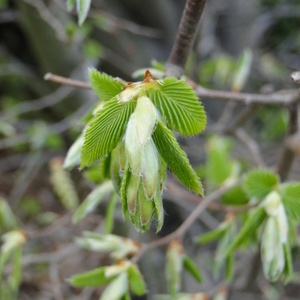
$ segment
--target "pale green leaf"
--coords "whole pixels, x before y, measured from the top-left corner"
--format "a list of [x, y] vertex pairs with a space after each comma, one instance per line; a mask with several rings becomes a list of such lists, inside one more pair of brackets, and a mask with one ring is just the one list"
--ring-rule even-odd
[[136, 105], [136, 101], [125, 102], [118, 102], [116, 98], [112, 98], [110, 101], [106, 102], [102, 110], [100, 110], [91, 122], [85, 134], [85, 138], [82, 150], [81, 163], [81, 168], [90, 165], [94, 161], [100, 158], [110, 152], [115, 148], [125, 132], [128, 121]]
[[76, 1], [77, 0], [67, 0], [67, 10], [70, 11], [72, 10], [75, 5]]
[[224, 233], [227, 228], [225, 227], [221, 227], [221, 226], [209, 232], [199, 236], [195, 238], [195, 241], [200, 244], [206, 244], [221, 237]]
[[123, 272], [114, 280], [108, 285], [102, 294], [100, 298], [100, 300], [118, 300], [126, 294], [128, 290], [128, 277], [127, 273]]
[[113, 185], [111, 181], [107, 181], [95, 188], [86, 198], [78, 208], [73, 216], [72, 221], [75, 224], [81, 220], [89, 213], [93, 211], [100, 203], [107, 194], [111, 193], [114, 189]]
[[277, 175], [270, 171], [265, 169], [258, 169], [256, 170], [250, 171], [245, 177], [243, 184], [243, 187], [247, 195], [251, 198], [253, 197], [259, 200], [263, 199], [266, 196], [276, 187], [278, 183], [278, 179]]
[[246, 83], [250, 73], [253, 55], [251, 50], [249, 49], [245, 49], [238, 62], [234, 76], [232, 87], [232, 90], [237, 92], [241, 91], [244, 87]]
[[243, 205], [248, 203], [249, 202], [249, 198], [247, 196], [245, 192], [242, 188], [241, 185], [239, 185], [232, 188], [221, 197], [221, 200], [222, 204], [229, 205]]
[[81, 26], [84, 22], [88, 14], [90, 7], [91, 3], [91, 0], [75, 0], [77, 1], [77, 5], [78, 21], [79, 25]]
[[72, 145], [68, 151], [65, 159], [63, 167], [68, 170], [70, 170], [80, 165], [80, 160], [81, 150], [84, 139], [83, 134], [81, 134]]
[[158, 151], [171, 170], [186, 187], [191, 190], [198, 194], [203, 195], [203, 191], [201, 183], [195, 171], [190, 164], [185, 152], [181, 149], [174, 136], [171, 130], [170, 131], [162, 121], [158, 121], [156, 128], [152, 136], [154, 142], [156, 146]]
[[253, 213], [245, 222], [237, 235], [233, 241], [230, 245], [226, 250], [224, 254], [224, 258], [229, 256], [232, 253], [239, 247], [247, 240], [251, 237], [253, 233], [257, 230], [266, 218], [267, 216], [265, 209], [263, 206], [259, 206]]
[[300, 183], [288, 183], [280, 186], [281, 194], [282, 198], [282, 202], [285, 208], [288, 217], [294, 220], [299, 221], [300, 221]]
[[108, 75], [105, 73], [101, 73], [95, 69], [93, 68], [89, 70], [89, 77], [92, 88], [96, 93], [102, 101], [108, 101], [112, 98], [114, 97], [122, 91], [122, 87], [125, 85], [113, 77]]
[[132, 293], [139, 296], [145, 294], [146, 292], [146, 284], [144, 280], [142, 275], [139, 270], [136, 266], [132, 265], [128, 270], [129, 287]]
[[232, 254], [228, 256], [225, 262], [225, 277], [227, 282], [231, 282], [234, 274], [234, 255]]
[[68, 280], [72, 285], [77, 287], [92, 286], [99, 286], [107, 284], [112, 281], [115, 277], [115, 276], [110, 277], [106, 277], [105, 275], [105, 271], [106, 267], [101, 267], [84, 273], [75, 275]]
[[293, 272], [293, 267], [292, 256], [290, 247], [288, 243], [284, 243], [283, 246], [285, 258], [285, 267], [284, 271], [285, 277], [285, 283], [286, 283], [292, 278]]
[[172, 77], [168, 77], [163, 80], [162, 84], [159, 84], [157, 88], [147, 90], [148, 96], [153, 102], [162, 115], [166, 120], [170, 128], [179, 132], [183, 135], [191, 136], [199, 133], [206, 127], [206, 117], [204, 109], [195, 94], [191, 86], [184, 81]]
[[186, 270], [196, 279], [198, 283], [202, 283], [203, 279], [201, 274], [197, 266], [193, 260], [186, 255], [185, 255], [183, 259], [183, 265]]
[[15, 251], [13, 261], [13, 268], [12, 273], [10, 279], [10, 285], [12, 289], [16, 291], [18, 288], [20, 284], [21, 274], [21, 265], [22, 251], [22, 247], [19, 247], [15, 249]]
[[115, 193], [113, 193], [109, 201], [106, 213], [105, 224], [105, 231], [104, 229], [105, 234], [107, 234], [111, 233], [113, 229], [114, 219], [115, 209], [117, 201], [117, 194]]

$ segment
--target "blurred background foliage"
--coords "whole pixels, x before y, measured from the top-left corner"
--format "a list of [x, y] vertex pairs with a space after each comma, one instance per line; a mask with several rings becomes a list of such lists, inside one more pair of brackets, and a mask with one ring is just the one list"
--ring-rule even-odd
[[[91, 10], [87, 20], [82, 27], [78, 26], [75, 11], [67, 12], [65, 0], [0, 0], [0, 214], [1, 233], [20, 227], [27, 232], [29, 241], [24, 248], [22, 279], [18, 279], [18, 269], [15, 278], [21, 283], [19, 299], [98, 299], [101, 290], [85, 289], [81, 291], [70, 287], [64, 280], [73, 274], [106, 263], [110, 259], [106, 256], [92, 255], [73, 244], [73, 238], [84, 230], [103, 230], [106, 209], [109, 204], [108, 197], [94, 213], [76, 226], [71, 225], [69, 211], [86, 197], [100, 179], [97, 167], [81, 174], [77, 169], [70, 173], [61, 169], [62, 165], [57, 157], [63, 157], [82, 129], [81, 117], [91, 108], [97, 99], [93, 92], [43, 81], [43, 75], [48, 72], [76, 79], [88, 81], [88, 67], [95, 67], [108, 74], [132, 81], [132, 73], [138, 69], [151, 66], [151, 61], [165, 62], [173, 44], [185, 0], [152, 1], [126, 0], [93, 0]], [[234, 90], [234, 78], [245, 50], [252, 51], [251, 67], [242, 88], [245, 92], [268, 93], [281, 89], [294, 88], [288, 76], [292, 71], [300, 69], [300, 0], [253, 0], [249, 1], [229, 0], [212, 0], [207, 3], [196, 40], [187, 66], [186, 75], [203, 86], [215, 89]], [[239, 176], [240, 170], [254, 164], [250, 154], [242, 141], [213, 138], [206, 139], [202, 136], [190, 139], [178, 138], [200, 175], [205, 175], [207, 189], [212, 189], [229, 176]], [[265, 160], [270, 167], [276, 162], [280, 144], [287, 129], [287, 112], [283, 108], [259, 107], [252, 118], [245, 125], [250, 134], [260, 146]], [[300, 291], [298, 283], [276, 289], [259, 276], [243, 274], [234, 283], [231, 293], [231, 299], [299, 299]], [[141, 261], [143, 273], [151, 293], [166, 293], [166, 286], [163, 274], [159, 271], [164, 260], [164, 253], [159, 249], [150, 253]], [[176, 200], [167, 190], [165, 197], [166, 220], [161, 235], [167, 234], [175, 229], [193, 208], [193, 204]], [[238, 105], [229, 106], [220, 101], [202, 99], [208, 116], [208, 129], [230, 123], [224, 111], [231, 111], [231, 117], [243, 109]], [[196, 259], [205, 277], [203, 290], [212, 289], [217, 282], [208, 273], [212, 263], [211, 246], [199, 248], [190, 243], [185, 251]], [[115, 216], [114, 233], [121, 235], [129, 234], [131, 238], [146, 241], [154, 237], [154, 230], [142, 236], [136, 232], [131, 224], [123, 224], [121, 210], [117, 208]], [[205, 212], [191, 232], [198, 234], [216, 226], [222, 219], [217, 213]], [[214, 168], [218, 168], [218, 158], [220, 163], [227, 164], [229, 174], [215, 176]], [[198, 287], [195, 283], [186, 279], [183, 284], [186, 291], [197, 291]], [[291, 179], [299, 179], [299, 158], [292, 169]], [[300, 269], [298, 248], [295, 252], [296, 268]], [[15, 282], [10, 280], [13, 296]], [[72, 200], [72, 204], [64, 202], [64, 197]], [[42, 254], [55, 253], [47, 259]], [[63, 188], [68, 197], [58, 190]], [[4, 278], [10, 270], [4, 270]]]

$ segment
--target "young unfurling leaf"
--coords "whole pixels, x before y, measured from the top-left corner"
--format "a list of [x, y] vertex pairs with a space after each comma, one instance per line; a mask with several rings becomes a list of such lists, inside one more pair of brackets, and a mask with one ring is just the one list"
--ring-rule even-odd
[[89, 70], [89, 76], [91, 85], [93, 90], [94, 90], [101, 100], [105, 102], [110, 100], [122, 91], [122, 87], [125, 85], [113, 77], [110, 76], [105, 73], [101, 73], [95, 69], [93, 68]]
[[116, 98], [112, 98], [110, 101], [106, 102], [103, 108], [97, 114], [91, 122], [87, 130], [86, 130], [84, 143], [82, 149], [81, 164], [81, 168], [90, 165], [94, 161], [100, 158], [114, 149], [117, 145], [125, 132], [128, 121], [135, 108], [136, 102], [128, 102], [124, 103], [118, 102]]
[[149, 89], [148, 92], [148, 96], [165, 119], [170, 128], [177, 131], [183, 135], [191, 136], [199, 133], [206, 127], [206, 118], [204, 109], [195, 94], [191, 86], [190, 86], [184, 81], [171, 77], [167, 77], [159, 84], [157, 88]]
[[90, 7], [91, 3], [91, 0], [75, 0], [77, 1], [77, 5], [78, 21], [79, 25], [81, 26], [84, 22], [88, 14]]
[[201, 183], [196, 173], [190, 164], [185, 152], [181, 149], [175, 138], [173, 134], [162, 121], [158, 121], [156, 128], [153, 134], [153, 140], [156, 146], [158, 151], [171, 170], [186, 187], [198, 194], [203, 195], [203, 191]]

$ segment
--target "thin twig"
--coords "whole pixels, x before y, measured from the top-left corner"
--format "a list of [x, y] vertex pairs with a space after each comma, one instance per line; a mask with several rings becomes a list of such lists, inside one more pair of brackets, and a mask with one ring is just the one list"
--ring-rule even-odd
[[[295, 157], [295, 153], [289, 148], [288, 143], [284, 142], [279, 161], [277, 168], [277, 172], [279, 175], [282, 181], [285, 181], [287, 178], [293, 162]], [[289, 136], [293, 136], [298, 130], [298, 108], [296, 104], [289, 106], [289, 127], [287, 141]]]
[[143, 255], [146, 252], [151, 249], [168, 244], [170, 242], [175, 239], [182, 237], [191, 226], [195, 222], [199, 216], [209, 205], [213, 201], [214, 201], [220, 197], [225, 193], [231, 188], [237, 184], [237, 182], [232, 182], [228, 184], [221, 187], [202, 200], [198, 205], [181, 225], [175, 231], [168, 235], [162, 238], [149, 243], [144, 245], [139, 253], [131, 260], [136, 263]]
[[168, 76], [174, 76], [178, 78], [182, 76], [184, 72], [185, 66], [192, 46], [194, 41], [199, 24], [202, 13], [206, 2], [206, 0], [187, 0], [180, 22], [175, 42], [167, 62], [165, 66], [165, 74]]
[[49, 81], [55, 82], [61, 84], [75, 87], [85, 89], [91, 89], [91, 85], [89, 83], [81, 81], [68, 78], [57, 75], [50, 73], [48, 73], [44, 75], [44, 80]]
[[[197, 96], [201, 98], [211, 99], [215, 99], [229, 101], [235, 101], [247, 105], [254, 104], [275, 105], [288, 106], [291, 104], [300, 102], [300, 96], [297, 89], [286, 90], [282, 90], [269, 94], [242, 93], [238, 93], [226, 91], [220, 91], [208, 89], [204, 88], [192, 81], [187, 78], [184, 78], [194, 89]], [[62, 84], [85, 89], [91, 89], [91, 85], [87, 82], [76, 80], [71, 79], [53, 74], [47, 73], [44, 78], [47, 80]], [[123, 83], [127, 83], [125, 80], [118, 78], [116, 79]], [[251, 107], [250, 111], [252, 111], [253, 107]]]

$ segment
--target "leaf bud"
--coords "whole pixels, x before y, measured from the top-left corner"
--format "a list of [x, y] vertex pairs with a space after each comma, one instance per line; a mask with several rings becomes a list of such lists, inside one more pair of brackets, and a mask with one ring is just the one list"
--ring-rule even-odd
[[266, 196], [265, 201], [265, 207], [266, 211], [269, 216], [274, 216], [278, 214], [280, 205], [281, 205], [281, 198], [280, 194], [276, 191], [272, 191]]
[[141, 96], [143, 97], [139, 97], [137, 101], [137, 105], [135, 110], [136, 118], [136, 123], [137, 139], [140, 144], [144, 145], [150, 138], [154, 129], [157, 119], [157, 114], [155, 106], [149, 98], [145, 96]]

